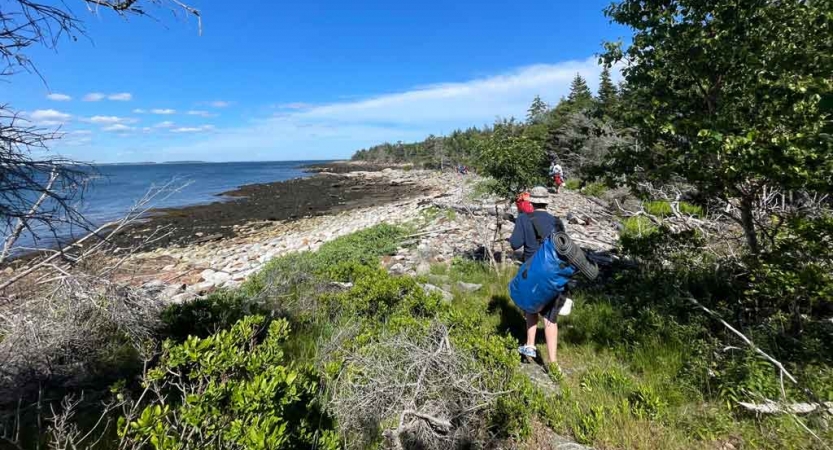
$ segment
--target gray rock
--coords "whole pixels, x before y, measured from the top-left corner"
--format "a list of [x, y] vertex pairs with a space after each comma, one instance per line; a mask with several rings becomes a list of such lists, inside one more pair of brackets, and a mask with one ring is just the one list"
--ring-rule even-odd
[[467, 283], [463, 282], [459, 282], [458, 281], [457, 286], [462, 291], [470, 293], [475, 292], [481, 289], [482, 288], [482, 284]]
[[389, 272], [393, 274], [400, 274], [404, 273], [406, 269], [405, 268], [401, 263], [396, 263], [389, 268]]
[[169, 300], [173, 303], [179, 304], [192, 300], [197, 297], [195, 293], [191, 292], [184, 292], [173, 297]]
[[430, 272], [431, 268], [430, 264], [424, 261], [422, 262], [421, 262], [417, 265], [415, 270], [417, 275], [421, 276], [424, 275], [428, 275]]
[[431, 293], [438, 293], [442, 296], [443, 300], [449, 302], [453, 300], [453, 295], [448, 291], [431, 284], [422, 284], [421, 286], [426, 292]]

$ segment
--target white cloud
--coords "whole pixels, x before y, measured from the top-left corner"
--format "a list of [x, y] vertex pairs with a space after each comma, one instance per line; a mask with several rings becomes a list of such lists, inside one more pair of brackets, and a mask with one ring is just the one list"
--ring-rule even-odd
[[458, 128], [489, 125], [498, 117], [523, 117], [536, 94], [552, 105], [568, 94], [571, 81], [578, 72], [586, 79], [591, 89], [595, 90], [601, 69], [594, 56], [584, 60], [526, 66], [500, 74], [472, 79], [468, 81], [421, 86], [395, 93], [384, 94], [356, 100], [347, 100], [303, 108], [287, 108], [275, 115], [257, 120], [247, 126], [219, 129], [208, 138], [196, 138], [166, 147], [165, 157], [224, 160], [235, 159], [262, 160], [295, 159], [323, 159], [348, 157], [358, 149], [385, 142], [421, 140], [430, 134], [446, 134]]
[[[552, 105], [569, 93], [569, 85], [576, 73], [580, 73], [587, 81], [591, 89], [596, 90], [600, 69], [594, 56], [585, 60], [527, 66], [489, 76], [474, 78], [464, 82], [442, 83], [357, 99], [346, 99], [300, 108], [284, 108], [276, 114], [258, 118], [243, 126], [217, 128], [208, 135], [203, 132], [212, 128], [185, 126], [170, 129], [172, 142], [161, 150], [149, 150], [141, 156], [150, 160], [176, 159], [229, 160], [331, 159], [348, 157], [358, 149], [385, 142], [421, 140], [430, 134], [443, 135], [456, 129], [492, 124], [497, 117], [524, 117], [531, 101], [537, 94]], [[614, 81], [619, 76], [614, 71]]]
[[72, 97], [68, 95], [64, 94], [56, 93], [51, 93], [46, 96], [47, 99], [55, 101], [68, 101], [72, 100]]
[[206, 104], [212, 107], [217, 108], [224, 108], [230, 106], [232, 102], [219, 100], [214, 100], [216, 101], [207, 102]]
[[83, 97], [83, 101], [92, 102], [96, 102], [102, 100], [106, 98], [106, 95], [102, 93], [88, 93]]
[[133, 127], [118, 123], [102, 128], [103, 131], [114, 132], [126, 132], [135, 130], [135, 128]]
[[151, 113], [161, 115], [171, 115], [176, 113], [176, 110], [172, 109], [166, 109], [156, 108], [158, 109], [154, 109], [150, 110]]
[[133, 109], [133, 111], [131, 112], [138, 114], [143, 114], [147, 112], [147, 111], [143, 109], [137, 108], [138, 109]]
[[80, 130], [74, 130], [69, 132], [69, 134], [76, 135], [88, 135], [92, 134], [92, 131], [90, 130], [82, 129]]
[[204, 117], [208, 118], [209, 117], [215, 117], [218, 115], [217, 114], [202, 110], [190, 110], [186, 112], [189, 115]]
[[39, 125], [51, 126], [61, 125], [72, 120], [72, 115], [52, 109], [47, 109], [45, 110], [36, 110], [29, 114], [28, 117], [31, 121]]
[[210, 131], [214, 129], [214, 125], [204, 125], [197, 127], [184, 127], [176, 128], [169, 130], [173, 133], [196, 133], [201, 132]]
[[132, 100], [132, 94], [128, 93], [118, 93], [116, 94], [112, 94], [107, 97], [109, 100], [116, 101], [128, 101]]
[[135, 119], [124, 118], [116, 116], [93, 116], [86, 120], [91, 123], [100, 124], [111, 124], [124, 123], [135, 122]]
[[163, 121], [153, 126], [156, 128], [170, 128], [174, 126], [174, 122], [170, 121]]
[[294, 102], [290, 103], [281, 104], [277, 105], [277, 108], [282, 109], [293, 109], [291, 110], [305, 109], [313, 107], [313, 104], [302, 102]]

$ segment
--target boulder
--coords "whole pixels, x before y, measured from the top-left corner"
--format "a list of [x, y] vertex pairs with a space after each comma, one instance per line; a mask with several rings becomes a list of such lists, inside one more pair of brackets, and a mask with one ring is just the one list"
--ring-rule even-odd
[[457, 287], [462, 291], [470, 293], [476, 292], [482, 288], [482, 284], [477, 284], [461, 282], [457, 282]]
[[428, 293], [439, 293], [445, 302], [449, 302], [453, 300], [453, 295], [449, 292], [443, 289], [431, 284], [421, 284], [421, 287]]

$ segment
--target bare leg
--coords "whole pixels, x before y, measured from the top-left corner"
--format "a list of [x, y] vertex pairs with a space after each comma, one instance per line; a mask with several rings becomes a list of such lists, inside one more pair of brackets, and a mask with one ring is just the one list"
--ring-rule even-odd
[[557, 363], [557, 353], [558, 331], [558, 327], [556, 323], [552, 323], [546, 318], [544, 318], [544, 326], [545, 336], [549, 360], [550, 363]]
[[537, 332], [538, 316], [537, 314], [533, 314], [525, 313], [525, 316], [527, 328], [527, 339], [526, 346], [535, 346], [535, 340]]

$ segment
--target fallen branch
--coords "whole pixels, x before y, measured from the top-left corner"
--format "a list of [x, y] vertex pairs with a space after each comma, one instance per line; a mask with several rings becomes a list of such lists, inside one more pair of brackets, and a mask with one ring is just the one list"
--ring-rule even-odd
[[742, 402], [738, 402], [740, 406], [752, 412], [759, 414], [792, 414], [801, 415], [813, 413], [821, 410], [833, 416], [833, 402], [815, 403], [802, 403], [780, 404], [772, 400], [767, 399], [765, 403], [761, 404]]

